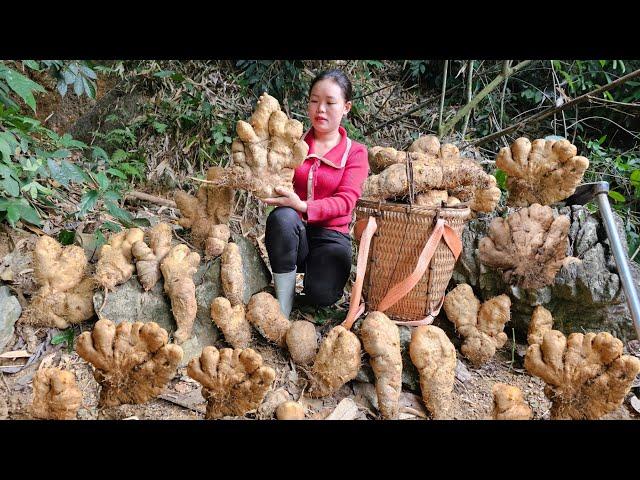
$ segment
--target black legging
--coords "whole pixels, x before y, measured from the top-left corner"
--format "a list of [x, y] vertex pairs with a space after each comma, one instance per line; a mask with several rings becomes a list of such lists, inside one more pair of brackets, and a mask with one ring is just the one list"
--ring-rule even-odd
[[340, 299], [351, 270], [352, 250], [350, 236], [330, 229], [304, 224], [295, 210], [289, 207], [278, 207], [271, 212], [266, 222], [265, 243], [273, 273], [285, 273], [293, 271], [304, 272], [304, 301], [308, 304], [322, 306], [330, 306]]

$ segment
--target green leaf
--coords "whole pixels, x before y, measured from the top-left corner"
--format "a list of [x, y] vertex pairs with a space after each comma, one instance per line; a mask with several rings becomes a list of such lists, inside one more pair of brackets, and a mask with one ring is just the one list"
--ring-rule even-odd
[[98, 183], [99, 187], [99, 189], [103, 191], [107, 189], [110, 185], [110, 181], [107, 177], [104, 172], [100, 172], [96, 175], [96, 179]]
[[96, 160], [101, 159], [102, 159], [106, 162], [107, 162], [109, 161], [109, 157], [105, 150], [100, 147], [96, 146], [93, 149], [92, 154], [92, 158]]
[[95, 240], [96, 250], [98, 249], [107, 242], [107, 241], [102, 232], [99, 228], [98, 230], [95, 231]]
[[84, 75], [89, 78], [94, 80], [98, 79], [96, 74], [92, 69], [85, 65], [81, 65], [81, 70]]
[[121, 171], [115, 168], [109, 168], [107, 171], [107, 173], [125, 180], [127, 179], [127, 176]]
[[122, 231], [122, 227], [119, 225], [113, 222], [107, 221], [105, 221], [101, 226], [100, 228], [104, 228], [110, 231], [117, 232], [118, 232]]
[[11, 162], [11, 157], [12, 151], [9, 144], [7, 142], [4, 138], [0, 137], [0, 153], [2, 153], [2, 159], [7, 162]]
[[71, 353], [73, 351], [74, 339], [74, 331], [72, 327], [65, 330], [52, 338], [50, 342], [53, 345], [61, 344], [66, 342], [66, 348], [68, 353]]
[[84, 87], [83, 82], [83, 78], [79, 76], [77, 76], [74, 82], [73, 87], [74, 92], [77, 96], [81, 96], [83, 92]]
[[60, 149], [50, 154], [51, 159], [52, 158], [66, 158], [70, 156], [71, 156], [71, 154], [70, 150], [66, 149]]
[[33, 60], [23, 60], [23, 64], [33, 70], [40, 71], [41, 68], [38, 62]]
[[103, 197], [106, 201], [117, 202], [121, 200], [122, 199], [121, 195], [117, 192], [113, 190], [109, 190], [105, 192], [104, 191]]
[[75, 232], [70, 230], [66, 230], [64, 229], [59, 232], [58, 237], [58, 241], [63, 245], [69, 245], [73, 244], [75, 237]]
[[167, 125], [166, 124], [155, 121], [152, 124], [157, 133], [161, 134], [164, 133], [167, 127]]
[[99, 193], [98, 190], [90, 190], [84, 194], [80, 201], [78, 214], [80, 218], [84, 217], [88, 212], [93, 209], [97, 202], [99, 197]]
[[41, 220], [37, 212], [24, 198], [14, 199], [4, 199], [0, 198], [0, 210], [7, 212], [7, 218], [12, 227], [15, 227], [15, 223], [19, 220], [22, 219], [37, 226], [42, 226]]
[[152, 74], [156, 77], [161, 78], [165, 78], [170, 76], [174, 74], [174, 71], [170, 70], [163, 70]]
[[117, 149], [112, 155], [111, 160], [111, 164], [116, 164], [126, 159], [128, 155], [125, 151], [121, 149]]
[[8, 69], [5, 74], [5, 78], [10, 88], [23, 99], [28, 106], [30, 106], [35, 113], [36, 109], [35, 99], [32, 92], [37, 91], [43, 93], [47, 91], [40, 85], [17, 72], [11, 69]]
[[621, 202], [625, 202], [626, 200], [624, 196], [618, 192], [614, 191], [609, 191], [608, 194], [616, 203]]
[[16, 197], [20, 196], [20, 185], [18, 181], [11, 177], [5, 177], [0, 183], [1, 188], [6, 192], [9, 196]]
[[503, 171], [497, 168], [494, 175], [495, 177], [498, 185], [501, 190], [505, 191], [506, 189], [506, 183], [507, 177], [506, 172]]
[[67, 84], [64, 80], [60, 80], [57, 84], [57, 89], [61, 96], [63, 97], [66, 95], [67, 91]]
[[84, 87], [84, 89], [87, 94], [90, 98], [95, 99], [96, 94], [96, 90], [93, 83], [89, 80], [83, 77], [82, 80]]
[[128, 227], [132, 226], [133, 218], [129, 212], [119, 207], [114, 203], [110, 201], [105, 201], [105, 205], [109, 213], [116, 218], [121, 221], [124, 225]]
[[133, 219], [133, 224], [138, 227], [150, 227], [151, 225], [149, 219], [145, 218], [137, 218]]

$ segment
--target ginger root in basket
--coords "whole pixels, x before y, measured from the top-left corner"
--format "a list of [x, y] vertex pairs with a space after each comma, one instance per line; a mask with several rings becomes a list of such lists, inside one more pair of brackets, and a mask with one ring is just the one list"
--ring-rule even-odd
[[623, 355], [623, 343], [607, 332], [593, 333], [571, 333], [567, 339], [561, 331], [547, 329], [545, 322], [540, 322], [530, 333], [529, 338], [535, 341], [541, 337], [541, 343], [532, 343], [526, 351], [524, 366], [530, 374], [540, 377], [546, 384], [544, 391], [546, 396], [552, 401], [551, 417], [555, 419], [596, 419], [617, 409], [622, 403], [640, 369], [640, 359], [629, 355]]
[[442, 329], [432, 325], [422, 325], [413, 330], [409, 351], [411, 360], [418, 370], [423, 401], [434, 419], [448, 419], [452, 401], [452, 395], [455, 379], [455, 369], [457, 361], [455, 348]]
[[384, 313], [375, 311], [367, 315], [360, 328], [360, 335], [365, 351], [369, 354], [370, 360], [376, 379], [376, 387], [379, 409], [384, 419], [396, 419], [399, 411], [399, 401], [402, 383], [402, 364], [399, 329]]
[[160, 394], [165, 386], [175, 375], [183, 354], [182, 350], [178, 345], [168, 344], [168, 333], [154, 322], [145, 323], [137, 322], [123, 322], [117, 325], [107, 319], [100, 319], [95, 325], [92, 331], [83, 333], [77, 338], [76, 349], [78, 355], [95, 367], [94, 376], [101, 386], [99, 405], [104, 408], [124, 404], [135, 404], [144, 403]]
[[95, 283], [92, 278], [85, 276], [87, 268], [87, 260], [84, 251], [81, 247], [71, 245], [63, 247], [54, 239], [45, 235], [37, 240], [33, 253], [34, 276], [39, 289], [32, 298], [22, 317], [21, 322], [35, 325], [56, 327], [62, 329], [66, 328], [71, 324], [79, 323], [90, 318], [94, 315], [93, 298]]
[[101, 247], [98, 256], [98, 261], [96, 267], [95, 280], [102, 286], [108, 290], [112, 290], [117, 285], [127, 282], [135, 271], [135, 268], [133, 260], [132, 247], [136, 242], [144, 240], [144, 232], [138, 228], [131, 228], [123, 231], [111, 236], [106, 244]]
[[497, 349], [501, 348], [506, 342], [508, 337], [503, 331], [505, 325], [510, 319], [511, 300], [507, 295], [503, 294], [492, 298], [481, 304], [475, 296], [471, 287], [467, 284], [459, 284], [445, 296], [443, 306], [448, 318], [455, 326], [457, 332], [465, 338], [460, 351], [475, 365], [478, 366], [490, 360], [494, 355]]
[[520, 137], [509, 147], [503, 147], [499, 152], [496, 158], [496, 167], [503, 170], [508, 176], [507, 181], [507, 188], [509, 192], [507, 203], [513, 206], [527, 206], [534, 203], [546, 205], [563, 200], [573, 194], [576, 188], [581, 181], [589, 163], [588, 159], [577, 155], [577, 148], [567, 140], [551, 140], [537, 139], [531, 142], [526, 138]]
[[[191, 237], [195, 247], [203, 249], [205, 258], [211, 258], [221, 255], [230, 237], [230, 231], [227, 225], [231, 212], [233, 196], [233, 190], [222, 185], [204, 184], [199, 188], [196, 198], [182, 191], [177, 191], [174, 197], [182, 216], [177, 222], [183, 227], [191, 229]], [[207, 182], [219, 182], [225, 175], [223, 167], [211, 167], [207, 173]]]
[[415, 198], [415, 205], [438, 207], [444, 206], [451, 207], [460, 204], [460, 200], [453, 196], [450, 196], [446, 190], [431, 190], [418, 194]]
[[199, 254], [191, 251], [186, 245], [181, 244], [173, 247], [161, 263], [161, 269], [164, 279], [164, 289], [171, 300], [172, 312], [178, 328], [174, 334], [175, 342], [182, 343], [191, 337], [193, 323], [197, 313], [197, 303], [195, 295], [195, 287], [193, 276], [197, 270], [200, 260]]
[[311, 371], [309, 375], [311, 383], [309, 394], [311, 398], [328, 396], [334, 393], [346, 383], [356, 378], [361, 362], [361, 343], [355, 334], [341, 326], [335, 326], [328, 334], [321, 344]]
[[33, 388], [34, 396], [31, 411], [34, 417], [43, 419], [64, 420], [71, 420], [76, 419], [77, 412], [82, 403], [82, 394], [76, 384], [75, 375], [71, 372], [56, 368], [43, 368], [37, 371], [33, 379]]
[[223, 297], [218, 297], [211, 303], [211, 318], [216, 325], [222, 332], [226, 341], [234, 348], [245, 348], [249, 347], [252, 337], [252, 332], [251, 327], [245, 316], [244, 304], [232, 306], [228, 299]]
[[532, 410], [524, 399], [521, 390], [517, 387], [501, 383], [495, 383], [492, 389], [493, 397], [493, 403], [492, 418], [496, 420], [530, 420], [532, 417]]
[[308, 152], [308, 146], [302, 138], [303, 126], [301, 122], [290, 118], [281, 110], [279, 101], [265, 93], [260, 96], [253, 114], [248, 123], [243, 121], [238, 121], [236, 127], [238, 137], [232, 142], [232, 151], [233, 165], [228, 170], [224, 180], [226, 185], [251, 191], [259, 198], [279, 196], [274, 192], [276, 187], [292, 188], [293, 170], [303, 162]]
[[149, 245], [143, 241], [136, 241], [132, 246], [132, 253], [136, 260], [136, 267], [138, 278], [145, 291], [152, 289], [161, 277], [160, 263], [169, 252], [171, 248], [172, 230], [169, 224], [162, 222], [150, 229], [148, 233]]
[[566, 215], [558, 215], [555, 219], [553, 211], [550, 207], [535, 204], [512, 213], [505, 218], [497, 217], [493, 219], [489, 227], [488, 236], [481, 239], [479, 245], [479, 258], [482, 263], [502, 270], [505, 281], [526, 289], [537, 289], [553, 283], [554, 279], [566, 256], [567, 238], [570, 222]]
[[485, 173], [481, 166], [472, 160], [460, 157], [458, 148], [451, 144], [441, 145], [435, 136], [428, 136], [417, 139], [407, 152], [398, 151], [390, 147], [372, 147], [369, 151], [369, 162], [374, 172], [380, 170], [379, 174], [370, 176], [365, 182], [362, 197], [377, 200], [405, 196], [409, 191], [406, 162], [409, 157], [412, 161], [414, 188], [416, 193], [426, 192], [432, 190], [446, 190], [458, 199], [467, 202], [472, 210], [480, 212], [490, 212], [495, 208], [500, 198], [500, 191], [496, 184], [495, 177]]
[[286, 335], [290, 325], [289, 320], [283, 315], [278, 302], [273, 296], [266, 292], [259, 292], [252, 296], [247, 306], [246, 318], [258, 331], [263, 337], [283, 348], [286, 343]]
[[221, 281], [223, 290], [226, 297], [232, 305], [244, 304], [243, 300], [244, 280], [242, 266], [242, 257], [238, 245], [234, 243], [228, 243], [225, 248], [221, 258]]
[[227, 348], [220, 350], [208, 345], [203, 350], [201, 355], [191, 360], [187, 368], [188, 375], [202, 385], [202, 395], [207, 401], [206, 419], [213, 419], [225, 416], [242, 416], [259, 406], [275, 379], [275, 372], [271, 367], [263, 366], [262, 357], [252, 349], [231, 349]]
[[318, 346], [315, 327], [312, 322], [304, 321], [294, 321], [288, 330], [285, 338], [287, 347], [294, 363], [301, 365], [308, 365], [314, 362]]

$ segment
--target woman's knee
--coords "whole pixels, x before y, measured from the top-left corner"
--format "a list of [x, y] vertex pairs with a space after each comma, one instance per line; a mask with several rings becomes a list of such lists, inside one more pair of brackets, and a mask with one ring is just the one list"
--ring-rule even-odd
[[268, 216], [266, 224], [266, 228], [270, 230], [275, 230], [279, 231], [296, 228], [299, 219], [299, 215], [293, 208], [287, 207], [277, 207]]
[[304, 290], [306, 303], [323, 307], [330, 306], [334, 304], [342, 297], [344, 286], [337, 288], [337, 286], [333, 288], [325, 286], [313, 285], [306, 284]]

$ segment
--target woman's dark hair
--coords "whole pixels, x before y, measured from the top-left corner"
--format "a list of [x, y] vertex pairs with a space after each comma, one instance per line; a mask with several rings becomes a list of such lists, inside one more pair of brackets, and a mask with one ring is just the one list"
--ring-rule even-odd
[[327, 79], [332, 79], [341, 89], [345, 102], [351, 101], [352, 97], [352, 86], [351, 82], [345, 74], [341, 70], [337, 69], [333, 69], [320, 72], [313, 80], [309, 88], [309, 98], [313, 87], [317, 82]]

